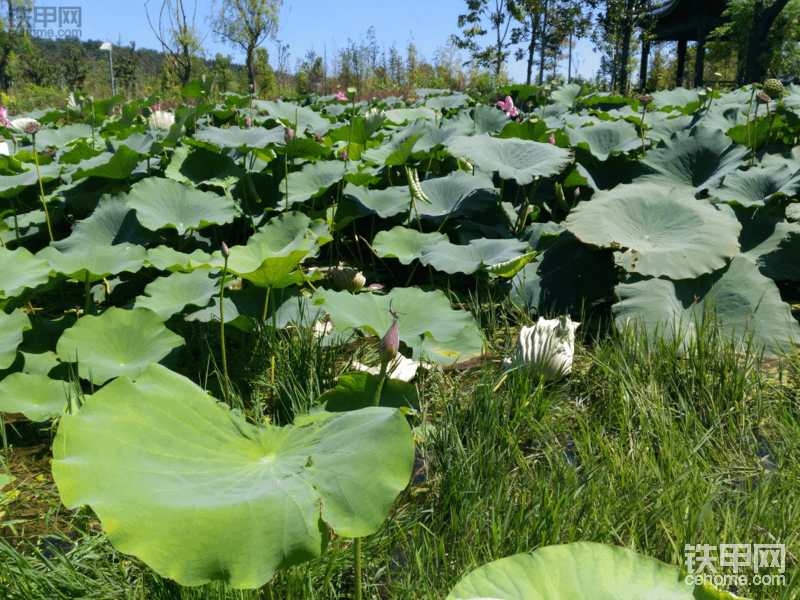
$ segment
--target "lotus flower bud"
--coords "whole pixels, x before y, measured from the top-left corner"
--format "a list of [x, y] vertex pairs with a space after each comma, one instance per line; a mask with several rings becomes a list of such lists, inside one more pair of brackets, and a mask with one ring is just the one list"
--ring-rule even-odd
[[230, 254], [229, 248], [225, 242], [223, 240], [221, 247], [221, 252], [224, 258], [227, 259], [229, 258]]
[[563, 188], [559, 183], [555, 183], [555, 190], [556, 204], [559, 206], [566, 207], [565, 197], [564, 193]]
[[717, 82], [721, 80], [722, 78], [722, 74], [717, 72], [715, 72], [713, 76], [714, 81]]
[[572, 322], [569, 316], [550, 320], [539, 319], [535, 325], [522, 328], [513, 360], [506, 360], [506, 368], [519, 368], [526, 371], [533, 377], [539, 377], [549, 381], [557, 380], [571, 372], [572, 362], [574, 351], [575, 331], [580, 324], [579, 322]]
[[361, 272], [349, 267], [343, 267], [341, 266], [331, 270], [331, 276], [336, 286], [341, 290], [345, 290], [351, 293], [354, 293], [363, 288], [366, 283], [365, 277]]
[[765, 105], [769, 103], [771, 101], [771, 97], [768, 94], [761, 92], [757, 94], [756, 93], [756, 98], [757, 104], [761, 105]]
[[245, 120], [246, 127], [250, 128], [251, 126], [252, 128], [252, 121], [250, 116], [248, 115], [246, 115]]
[[56, 154], [57, 150], [54, 148], [49, 148], [43, 152], [43, 156], [46, 158], [53, 158]]
[[397, 355], [399, 348], [399, 336], [398, 332], [397, 321], [395, 320], [392, 325], [383, 338], [380, 345], [379, 352], [380, 359], [382, 364], [387, 364], [393, 360]]
[[556, 143], [556, 142], [554, 134], [551, 134], [548, 140], [551, 145], [555, 145]]
[[291, 142], [294, 139], [295, 135], [293, 131], [290, 127], [286, 127], [285, 129], [285, 133], [284, 137], [285, 141], [287, 144]]
[[0, 125], [8, 127], [9, 123], [9, 122], [7, 118], [8, 114], [8, 109], [4, 107], [0, 106]]
[[346, 149], [342, 149], [341, 154], [340, 152], [339, 158], [342, 162], [346, 162], [347, 160], [348, 154]]
[[653, 97], [650, 95], [642, 95], [638, 97], [640, 102], [644, 107], [648, 105], [653, 101]]
[[323, 142], [323, 137], [319, 134], [315, 134], [315, 136], [314, 138], [317, 143], [322, 144]]
[[576, 187], [574, 193], [575, 198], [577, 198], [579, 196], [580, 192], [580, 188], [578, 187]]
[[163, 110], [162, 106], [160, 103], [156, 102], [150, 108], [151, 112], [155, 112]]

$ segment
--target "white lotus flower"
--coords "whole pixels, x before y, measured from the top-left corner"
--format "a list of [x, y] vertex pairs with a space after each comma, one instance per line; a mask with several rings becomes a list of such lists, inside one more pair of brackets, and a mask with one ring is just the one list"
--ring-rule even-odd
[[[407, 382], [411, 381], [417, 374], [419, 367], [427, 369], [433, 369], [432, 365], [428, 363], [422, 363], [409, 359], [399, 353], [395, 359], [390, 362], [387, 369], [387, 376], [396, 379]], [[357, 371], [364, 371], [376, 376], [380, 373], [380, 366], [373, 367], [369, 367], [358, 362], [354, 361], [351, 367]]]
[[506, 360], [505, 365], [507, 369], [516, 368], [529, 372], [532, 377], [541, 377], [548, 381], [554, 381], [570, 373], [572, 365], [574, 350], [575, 331], [580, 323], [571, 321], [570, 316], [550, 320], [540, 319], [532, 327], [522, 327], [513, 359]]
[[32, 118], [18, 117], [20, 118], [13, 119], [9, 121], [8, 129], [17, 133], [22, 134], [26, 133], [26, 127], [32, 124], [38, 124], [37, 120]]
[[0, 142], [0, 154], [6, 155], [10, 155], [10, 151], [9, 149], [8, 142], [3, 141], [5, 142]]
[[175, 117], [173, 113], [161, 110], [157, 110], [151, 114], [148, 120], [148, 127], [150, 130], [163, 131], [169, 131], [175, 122]]

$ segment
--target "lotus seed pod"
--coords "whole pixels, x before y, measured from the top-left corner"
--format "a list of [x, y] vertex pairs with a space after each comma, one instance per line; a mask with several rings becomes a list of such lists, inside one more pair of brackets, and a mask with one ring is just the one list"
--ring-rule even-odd
[[756, 93], [756, 98], [757, 104], [761, 105], [765, 105], [769, 103], [771, 101], [771, 97], [768, 94], [761, 92], [757, 94]]
[[772, 98], [779, 98], [782, 94], [784, 90], [784, 87], [780, 80], [773, 78], [766, 80], [763, 86], [764, 93], [765, 93]]
[[40, 131], [41, 126], [37, 121], [33, 120], [33, 121], [25, 125], [25, 132], [31, 135], [34, 135]]
[[331, 270], [331, 276], [335, 284], [339, 289], [354, 293], [363, 288], [366, 283], [366, 278], [361, 272], [349, 267], [343, 267], [341, 266]]
[[20, 117], [10, 121], [8, 127], [12, 132], [19, 133], [26, 133], [26, 128], [29, 124], [34, 123], [39, 124], [35, 119], [24, 117]]
[[396, 357], [399, 349], [399, 336], [398, 332], [397, 321], [395, 320], [390, 328], [385, 335], [380, 344], [379, 353], [380, 359], [382, 364], [387, 364]]
[[644, 107], [648, 105], [653, 101], [653, 97], [650, 95], [642, 95], [638, 97], [640, 102]]

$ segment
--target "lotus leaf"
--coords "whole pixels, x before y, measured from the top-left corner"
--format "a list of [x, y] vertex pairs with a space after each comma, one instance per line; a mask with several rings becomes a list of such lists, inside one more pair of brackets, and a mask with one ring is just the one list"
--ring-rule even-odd
[[724, 332], [742, 345], [746, 345], [751, 331], [755, 347], [764, 347], [767, 355], [789, 350], [791, 338], [797, 343], [800, 339], [800, 327], [791, 315], [790, 307], [782, 301], [775, 283], [761, 274], [752, 260], [744, 256], [737, 256], [724, 268], [706, 276], [678, 281], [632, 277], [617, 286], [617, 294], [621, 301], [612, 306], [617, 324], [621, 328], [628, 323], [642, 322], [651, 338], [657, 333], [667, 336], [682, 335], [684, 348], [695, 339], [696, 320], [703, 322], [704, 311], [716, 311], [715, 318]]
[[114, 153], [106, 152], [96, 157], [79, 162], [71, 173], [72, 181], [85, 177], [93, 176], [119, 180], [127, 179], [138, 165], [141, 155], [127, 146], [122, 145]]
[[28, 316], [20, 310], [14, 310], [11, 314], [7, 314], [0, 312], [0, 369], [5, 369], [11, 366], [15, 361], [17, 352], [17, 348], [23, 340], [23, 332], [31, 328], [30, 322]]
[[232, 158], [225, 154], [219, 154], [202, 147], [195, 147], [183, 146], [176, 149], [168, 166], [165, 171], [165, 176], [180, 182], [189, 181], [195, 185], [204, 183], [219, 186], [226, 189], [238, 182], [245, 172], [241, 166], [235, 164]]
[[209, 254], [198, 249], [189, 254], [185, 254], [163, 245], [147, 251], [146, 258], [146, 262], [161, 270], [188, 272], [200, 268], [222, 268], [224, 264], [224, 259], [219, 251]]
[[439, 233], [424, 233], [401, 226], [397, 226], [388, 231], [382, 231], [377, 234], [373, 242], [373, 247], [378, 256], [396, 258], [404, 265], [408, 265], [421, 256], [424, 249], [431, 248], [440, 243], [447, 243], [447, 236]]
[[[339, 161], [322, 161], [306, 164], [299, 172], [289, 173], [289, 195], [288, 202], [290, 206], [298, 202], [303, 202], [321, 195], [329, 188], [341, 180], [345, 172], [344, 164]], [[286, 207], [286, 185], [285, 179], [280, 182], [279, 189], [280, 197], [277, 206], [280, 211]], [[347, 168], [354, 168], [352, 164]]]
[[310, 252], [313, 256], [317, 256], [320, 250], [320, 246], [332, 240], [329, 223], [319, 220], [314, 220], [299, 211], [281, 214], [273, 218], [248, 239], [247, 245], [265, 245], [269, 250], [277, 255], [285, 255], [292, 251], [303, 250]]
[[753, 206], [764, 206], [765, 202], [777, 193], [793, 196], [800, 190], [800, 176], [787, 162], [783, 162], [764, 167], [757, 167], [751, 168], [746, 171], [735, 171], [725, 176], [720, 186], [713, 190], [712, 195], [720, 200], [728, 202], [736, 202], [746, 207]]
[[118, 550], [137, 556], [161, 575], [185, 585], [197, 585], [220, 579], [235, 588], [258, 588], [271, 579], [276, 571], [318, 557], [327, 547], [329, 526], [340, 536], [354, 537], [372, 534], [386, 518], [397, 495], [409, 482], [415, 453], [411, 430], [400, 411], [379, 407], [335, 414], [323, 412], [299, 418], [297, 424], [284, 427], [250, 425], [241, 413], [215, 401], [191, 381], [158, 365], [151, 365], [135, 383], [121, 377], [88, 399], [77, 415], [63, 416], [54, 445], [53, 473], [64, 503], [71, 508], [90, 503]]
[[294, 250], [285, 254], [281, 251], [277, 252], [272, 251], [266, 243], [258, 243], [245, 246], [237, 246], [231, 249], [228, 267], [229, 271], [238, 275], [261, 287], [281, 288], [307, 281], [302, 271], [293, 271], [310, 252], [306, 250]]
[[[15, 175], [8, 175], [0, 176], [0, 197], [15, 197], [27, 188], [38, 184], [39, 179], [35, 165], [34, 168]], [[41, 178], [44, 183], [51, 181], [59, 177], [63, 166], [56, 164], [44, 165], [40, 167]]]
[[7, 266], [0, 270], [0, 298], [6, 298], [18, 296], [25, 288], [34, 288], [45, 283], [49, 280], [50, 266], [48, 262], [36, 257], [23, 247], [12, 251], [5, 248], [0, 248], [0, 264]]
[[415, 121], [419, 119], [426, 119], [435, 120], [435, 113], [431, 108], [423, 107], [417, 107], [415, 108], [411, 108], [391, 109], [384, 112], [387, 120], [398, 125], [401, 125], [407, 122]]
[[430, 265], [439, 270], [448, 273], [461, 273], [470, 274], [480, 269], [486, 270], [493, 265], [499, 265], [520, 259], [527, 254], [529, 249], [527, 243], [514, 239], [507, 240], [495, 239], [474, 239], [467, 245], [457, 245], [445, 241], [421, 248], [420, 262], [424, 265]]
[[219, 291], [218, 286], [219, 278], [211, 276], [207, 270], [196, 270], [189, 273], [182, 273], [176, 272], [166, 277], [160, 277], [145, 287], [144, 296], [137, 297], [135, 307], [147, 308], [153, 311], [164, 321], [168, 320], [172, 315], [181, 311], [187, 306], [205, 307], [209, 302], [212, 296]]
[[641, 148], [641, 142], [635, 126], [622, 120], [607, 122], [602, 122], [586, 127], [582, 127], [568, 130], [569, 140], [572, 145], [585, 148], [600, 161], [605, 161], [611, 154]]
[[237, 126], [224, 129], [213, 127], [206, 127], [200, 130], [194, 135], [194, 139], [211, 144], [220, 148], [234, 148], [242, 151], [259, 148], [265, 148], [273, 144], [284, 142], [284, 130], [279, 127], [269, 130], [262, 127], [256, 127], [241, 129]]
[[741, 227], [731, 210], [722, 210], [704, 201], [695, 200], [692, 195], [678, 189], [661, 188], [651, 184], [620, 185], [609, 192], [597, 192], [590, 202], [580, 203], [570, 214], [565, 223], [566, 227], [583, 242], [604, 248], [619, 250], [617, 262], [629, 272], [674, 279], [694, 278], [721, 268], [739, 251], [738, 237]]
[[389, 187], [382, 190], [359, 186], [348, 183], [344, 189], [344, 195], [355, 200], [359, 207], [360, 212], [367, 214], [376, 214], [382, 218], [388, 218], [408, 211], [410, 206], [410, 193], [406, 187]]
[[54, 271], [83, 282], [88, 278], [91, 283], [109, 275], [125, 272], [136, 272], [142, 267], [147, 251], [141, 246], [130, 244], [113, 246], [97, 244], [85, 244], [63, 254], [51, 245], [37, 253], [37, 258], [47, 261]]
[[0, 382], [0, 412], [11, 413], [22, 413], [29, 419], [33, 421], [44, 421], [61, 415], [72, 396], [72, 390], [67, 382], [56, 380], [40, 374], [18, 373], [12, 373]]
[[316, 135], [325, 135], [331, 126], [330, 121], [321, 116], [308, 106], [300, 106], [291, 102], [285, 102], [281, 100], [271, 101], [265, 101], [255, 100], [252, 105], [259, 111], [266, 110], [270, 116], [281, 119], [284, 124], [292, 124], [292, 129], [301, 132], [307, 129]]
[[184, 339], [165, 328], [160, 317], [149, 309], [139, 308], [129, 310], [110, 308], [100, 316], [85, 315], [72, 327], [64, 332], [58, 342], [56, 353], [65, 360], [78, 363], [79, 375], [97, 385], [101, 385], [112, 378], [125, 375], [134, 379], [140, 376], [149, 364], [162, 360], [175, 348], [184, 344]]
[[128, 195], [128, 206], [135, 210], [137, 218], [143, 226], [153, 231], [164, 228], [176, 229], [178, 234], [183, 235], [188, 229], [199, 229], [214, 224], [226, 224], [232, 222], [238, 213], [233, 200], [228, 196], [221, 197], [214, 193], [201, 191], [170, 179], [148, 178], [135, 184]]
[[84, 124], [72, 124], [62, 126], [56, 129], [47, 128], [42, 130], [37, 134], [36, 139], [37, 147], [41, 149], [50, 146], [61, 148], [73, 141], [82, 138], [91, 138], [93, 133], [90, 125]]
[[153, 146], [154, 140], [151, 135], [136, 132], [123, 139], [108, 139], [107, 142], [110, 150], [116, 152], [122, 146], [126, 146], [139, 154], [146, 155], [150, 153]]
[[[324, 393], [318, 399], [319, 407], [329, 412], [355, 411], [372, 405], [377, 384], [377, 378], [372, 374], [364, 372], [349, 372], [341, 375], [335, 388]], [[414, 407], [419, 401], [417, 389], [415, 385], [397, 379], [387, 378], [382, 388], [379, 406], [391, 408]]]
[[[499, 202], [499, 194], [488, 177], [477, 175], [471, 175], [463, 171], [456, 171], [445, 176], [427, 179], [421, 182], [421, 187], [431, 204], [424, 204], [416, 203], [420, 218], [432, 220], [437, 223], [448, 220], [463, 218], [471, 218], [497, 207]], [[408, 196], [410, 202], [410, 190]]]
[[788, 222], [780, 218], [769, 215], [765, 210], [754, 210], [741, 207], [733, 207], [742, 226], [742, 230], [739, 240], [741, 244], [741, 254], [754, 260], [762, 274], [774, 280], [785, 280], [800, 281], [800, 224]]

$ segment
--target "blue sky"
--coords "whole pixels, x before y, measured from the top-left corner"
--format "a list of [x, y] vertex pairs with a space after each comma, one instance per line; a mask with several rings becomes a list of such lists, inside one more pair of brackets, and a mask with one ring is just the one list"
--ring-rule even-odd
[[[311, 47], [321, 56], [324, 48], [331, 55], [335, 47], [343, 47], [349, 38], [357, 42], [364, 39], [370, 26], [374, 26], [377, 40], [388, 49], [394, 41], [402, 52], [412, 37], [420, 54], [431, 60], [437, 47], [444, 46], [449, 35], [457, 32], [457, 17], [467, 8], [464, 0], [446, 0], [434, 3], [429, 0], [405, 0], [401, 2], [357, 2], [353, 0], [284, 0], [280, 13], [280, 23], [277, 38], [290, 46], [290, 65], [294, 68], [296, 58], [302, 58]], [[156, 49], [160, 47], [147, 21], [143, 0], [36, 0], [37, 7], [81, 7], [81, 40], [97, 39], [126, 45], [134, 40], [139, 47]], [[599, 67], [599, 55], [595, 54], [589, 40], [578, 42], [577, 54], [581, 73], [588, 77]], [[240, 51], [215, 41], [210, 34], [203, 44], [211, 58], [218, 52], [233, 55], [235, 62], [244, 62], [244, 56]], [[196, 24], [203, 34], [209, 31], [206, 18], [212, 7], [212, 0], [197, 0]], [[510, 64], [509, 73], [514, 81], [525, 81], [525, 63]], [[156, 21], [162, 0], [149, 0], [148, 9]], [[269, 40], [265, 43], [274, 66], [276, 51], [276, 42]], [[191, 0], [185, 0], [187, 10], [194, 6]]]

